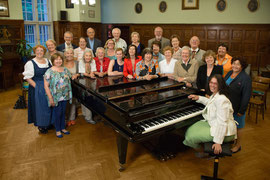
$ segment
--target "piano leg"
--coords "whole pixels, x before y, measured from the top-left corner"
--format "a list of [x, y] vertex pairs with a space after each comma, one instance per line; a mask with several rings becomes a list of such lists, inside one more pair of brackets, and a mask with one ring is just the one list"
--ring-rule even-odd
[[119, 163], [120, 166], [119, 171], [121, 172], [125, 170], [126, 157], [127, 151], [128, 140], [123, 137], [119, 134], [117, 136], [117, 145], [118, 149]]

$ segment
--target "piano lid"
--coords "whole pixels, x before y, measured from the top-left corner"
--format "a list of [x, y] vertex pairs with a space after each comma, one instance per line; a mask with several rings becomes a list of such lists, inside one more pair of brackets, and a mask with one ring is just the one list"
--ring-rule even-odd
[[164, 91], [172, 89], [177, 87], [181, 87], [184, 86], [184, 83], [180, 83], [176, 81], [169, 79], [166, 77], [157, 78], [150, 81], [142, 80], [144, 81], [130, 80], [122, 76], [108, 77], [107, 76], [103, 78], [89, 79], [91, 78], [83, 78], [75, 80], [75, 82], [80, 84], [82, 86], [87, 90], [93, 93], [94, 93], [105, 100], [114, 100], [121, 99], [133, 96], [147, 93], [151, 92]]

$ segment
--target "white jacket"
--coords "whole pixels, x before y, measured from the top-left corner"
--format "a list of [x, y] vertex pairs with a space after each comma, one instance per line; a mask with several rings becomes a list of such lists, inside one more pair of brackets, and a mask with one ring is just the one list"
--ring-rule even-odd
[[210, 133], [212, 137], [213, 135], [213, 140], [215, 143], [222, 144], [225, 136], [237, 135], [236, 134], [237, 130], [236, 123], [234, 120], [233, 115], [233, 110], [232, 105], [230, 101], [225, 95], [221, 95], [217, 92], [215, 96], [211, 95], [209, 99], [200, 95], [199, 98], [196, 102], [201, 103], [205, 105], [202, 115], [206, 121], [207, 121], [210, 126]]

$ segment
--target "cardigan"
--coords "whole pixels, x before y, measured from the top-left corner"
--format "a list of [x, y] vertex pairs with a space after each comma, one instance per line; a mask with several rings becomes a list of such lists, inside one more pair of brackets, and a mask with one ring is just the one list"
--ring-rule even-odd
[[199, 68], [197, 60], [194, 58], [195, 59], [191, 59], [188, 63], [189, 64], [191, 64], [191, 66], [188, 70], [187, 72], [184, 68], [183, 68], [181, 64], [183, 63], [182, 61], [178, 61], [175, 63], [174, 72], [173, 74], [175, 79], [179, 77], [187, 78], [186, 79], [186, 81], [190, 83], [195, 83], [196, 81], [198, 69]]
[[208, 98], [199, 95], [199, 99], [195, 102], [201, 103], [205, 105], [205, 107], [202, 113], [203, 118], [207, 121], [210, 127], [210, 133], [212, 137], [213, 135], [213, 142], [220, 144], [222, 144], [225, 136], [229, 136], [236, 135], [237, 129], [236, 124], [233, 117], [233, 110], [232, 105], [230, 101], [225, 95], [219, 94], [219, 92], [214, 95], [215, 96], [212, 95]]
[[[240, 114], [244, 114], [246, 111], [248, 106], [249, 100], [251, 96], [252, 87], [252, 83], [251, 79], [246, 73], [243, 69], [233, 80], [229, 85], [229, 98], [232, 103], [234, 111], [235, 114], [240, 113]], [[225, 81], [230, 77], [233, 72], [234, 71], [229, 71], [225, 77]]]
[[[207, 74], [207, 65], [203, 65], [201, 66], [200, 66], [198, 71], [197, 78], [197, 82], [196, 82], [198, 90], [199, 89], [206, 89], [207, 83], [208, 85]], [[221, 66], [215, 66], [214, 64], [214, 66], [211, 73], [209, 77], [215, 74], [221, 74], [222, 76], [223, 70]]]

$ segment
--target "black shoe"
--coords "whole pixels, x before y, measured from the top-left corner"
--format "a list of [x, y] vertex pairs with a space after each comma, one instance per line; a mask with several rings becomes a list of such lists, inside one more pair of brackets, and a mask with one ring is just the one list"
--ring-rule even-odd
[[47, 134], [48, 132], [49, 131], [45, 128], [38, 127], [38, 131], [39, 130], [41, 134]]

